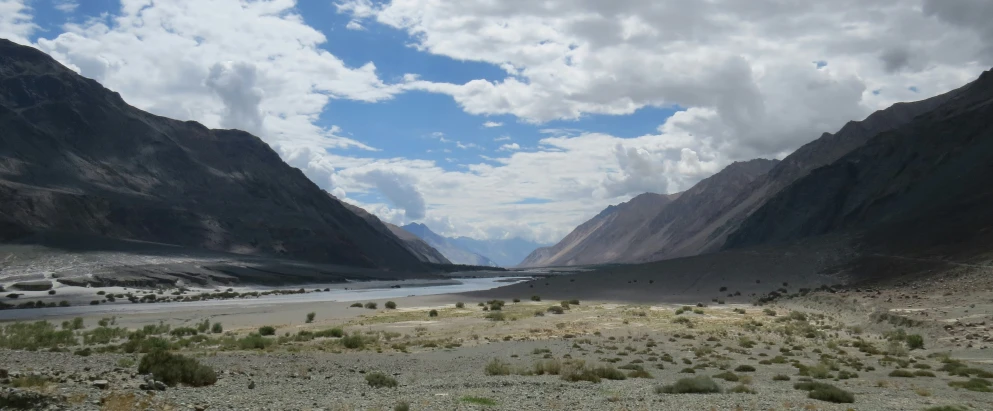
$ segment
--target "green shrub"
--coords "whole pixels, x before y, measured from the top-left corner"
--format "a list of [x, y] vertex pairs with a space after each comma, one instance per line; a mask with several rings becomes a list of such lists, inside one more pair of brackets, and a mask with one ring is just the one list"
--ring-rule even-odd
[[[44, 387], [50, 382], [49, 378], [41, 375], [35, 374], [29, 374], [11, 380], [10, 385], [15, 388]], [[4, 405], [1, 401], [0, 405]]]
[[306, 315], [306, 319], [305, 322], [308, 323], [312, 323], [314, 320], [316, 316], [316, 314], [315, 312], [311, 312]]
[[236, 341], [239, 348], [244, 350], [257, 349], [262, 350], [274, 344], [274, 340], [262, 337], [260, 334], [252, 333]]
[[88, 347], [74, 351], [74, 355], [87, 357], [91, 355], [92, 354], [92, 350]]
[[547, 311], [552, 313], [555, 314], [562, 314], [565, 312], [564, 311], [563, 307], [559, 306], [552, 306], [547, 309]]
[[367, 302], [364, 307], [367, 309], [377, 309], [378, 306], [377, 303], [373, 302]]
[[363, 304], [359, 302], [357, 302], [352, 304], [348, 307], [355, 308], [362, 308], [363, 306]]
[[146, 354], [141, 360], [138, 367], [139, 374], [152, 374], [156, 380], [160, 381], [170, 386], [174, 386], [180, 383], [195, 387], [211, 385], [218, 381], [213, 368], [200, 364], [197, 360], [162, 350], [156, 350]]
[[908, 335], [905, 340], [908, 348], [911, 350], [918, 349], [924, 349], [924, 344], [923, 337], [914, 333], [913, 335]]
[[736, 372], [753, 372], [756, 370], [754, 366], [743, 364], [744, 365], [740, 365], [733, 370]]
[[967, 381], [952, 381], [948, 383], [949, 386], [955, 388], [963, 388], [970, 391], [981, 392], [993, 392], [990, 381], [980, 378], [972, 378]]
[[393, 301], [388, 301], [384, 304], [387, 309], [395, 309], [397, 308], [397, 304]]
[[485, 318], [490, 320], [493, 321], [504, 321], [505, 317], [503, 313], [501, 312], [496, 312], [485, 315]]
[[219, 334], [223, 332], [223, 327], [221, 323], [214, 322], [211, 326], [211, 332], [217, 334]]
[[733, 393], [757, 394], [756, 393], [756, 391], [743, 384], [740, 384], [731, 389], [732, 394]]
[[485, 370], [486, 375], [510, 375], [511, 373], [510, 365], [505, 362], [498, 359], [493, 359], [486, 365]]
[[541, 297], [537, 295], [533, 295], [532, 297], [531, 295], [531, 300], [534, 301], [541, 301]]
[[679, 379], [675, 384], [655, 388], [657, 393], [678, 394], [686, 393], [701, 394], [720, 393], [721, 389], [719, 385], [709, 377], [703, 376]]
[[716, 378], [722, 379], [731, 382], [735, 382], [739, 381], [739, 377], [735, 374], [729, 371], [727, 371], [722, 373], [714, 375], [713, 377]]
[[264, 326], [259, 328], [259, 334], [263, 336], [270, 336], [275, 335], [276, 330], [275, 327], [271, 326]]
[[543, 360], [545, 361], [540, 360], [535, 363], [534, 368], [534, 374], [538, 375], [542, 375], [546, 374], [551, 375], [559, 375], [561, 371], [562, 365], [560, 361], [553, 358], [554, 359]]
[[585, 365], [581, 360], [576, 362], [570, 362], [563, 365], [561, 373], [561, 379], [570, 382], [586, 381], [594, 383], [599, 383], [602, 379], [594, 370], [587, 367]]
[[908, 378], [913, 378], [914, 374], [910, 371], [901, 369], [897, 369], [889, 373], [890, 378], [891, 377]]
[[438, 317], [439, 314], [437, 310], [435, 309], [433, 309], [429, 311], [429, 317]]
[[789, 381], [790, 379], [790, 377], [783, 374], [778, 374], [773, 377], [774, 382], [775, 381]]
[[630, 371], [627, 375], [627, 377], [632, 378], [641, 378], [650, 379], [654, 378], [652, 374], [645, 370], [641, 369], [637, 369]]
[[802, 382], [794, 385], [795, 389], [808, 391], [808, 398], [835, 403], [854, 403], [854, 395], [851, 393], [829, 384], [817, 382]]
[[346, 336], [342, 337], [340, 341], [344, 347], [351, 349], [361, 349], [365, 347], [366, 340], [360, 335], [356, 334]]
[[398, 383], [395, 379], [380, 372], [374, 372], [372, 373], [366, 374], [365, 379], [367, 381], [368, 385], [374, 388], [394, 388], [398, 386]]
[[320, 331], [314, 333], [314, 336], [319, 338], [321, 337], [325, 338], [329, 337], [340, 338], [344, 336], [344, 331], [340, 328], [337, 327], [329, 329]]
[[461, 309], [462, 307], [463, 309], [465, 305], [464, 302], [457, 302], [455, 305], [455, 307]]
[[410, 407], [408, 403], [404, 401], [399, 402], [394, 408], [394, 411], [410, 411]]
[[920, 377], [936, 377], [936, 376], [933, 372], [924, 370], [918, 370], [914, 372], [914, 375]]
[[601, 366], [593, 369], [594, 373], [601, 378], [605, 379], [614, 380], [623, 380], [627, 378], [624, 373], [611, 366]]

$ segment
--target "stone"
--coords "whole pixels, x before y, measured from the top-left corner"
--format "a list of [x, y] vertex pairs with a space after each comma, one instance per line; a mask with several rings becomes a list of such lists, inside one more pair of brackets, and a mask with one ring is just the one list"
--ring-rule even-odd
[[96, 380], [92, 381], [91, 385], [99, 389], [105, 389], [109, 386], [109, 382], [106, 380], [101, 380]]

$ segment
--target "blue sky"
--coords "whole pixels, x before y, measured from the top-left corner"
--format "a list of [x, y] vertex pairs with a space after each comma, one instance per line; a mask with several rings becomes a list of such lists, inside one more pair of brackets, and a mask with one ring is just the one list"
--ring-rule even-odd
[[372, 2], [368, 0], [0, 0], [0, 36], [37, 47], [70, 67], [122, 94], [128, 103], [157, 114], [254, 132], [324, 189], [393, 223], [423, 222], [440, 234], [481, 238], [522, 238], [552, 243], [607, 206], [646, 192], [680, 192], [735, 160], [782, 157], [809, 140], [894, 102], [921, 99], [961, 85], [993, 63], [984, 34], [993, 29], [965, 18], [960, 4], [890, 0], [870, 3], [804, 4], [787, 10], [759, 1], [743, 9], [740, 2], [721, 0], [688, 8], [678, 0], [651, 2], [522, 2], [398, 0]]

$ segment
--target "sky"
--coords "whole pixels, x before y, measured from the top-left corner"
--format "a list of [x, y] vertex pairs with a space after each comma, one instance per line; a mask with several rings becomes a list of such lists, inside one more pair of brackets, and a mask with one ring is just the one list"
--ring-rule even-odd
[[804, 143], [896, 102], [919, 100], [959, 87], [993, 66], [993, 2], [986, 0], [837, 0], [827, 1], [739, 0], [458, 0], [0, 0], [0, 37], [36, 47], [76, 71], [120, 93], [128, 103], [161, 116], [198, 121], [210, 127], [244, 129], [263, 138], [288, 162], [329, 192], [396, 224], [422, 222], [441, 235], [493, 239], [517, 237], [551, 244], [606, 207], [645, 192], [668, 193], [682, 191], [734, 161], [784, 157]]

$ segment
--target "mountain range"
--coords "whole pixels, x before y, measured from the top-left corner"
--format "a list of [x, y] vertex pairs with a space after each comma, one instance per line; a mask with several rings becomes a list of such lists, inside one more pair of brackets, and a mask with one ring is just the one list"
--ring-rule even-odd
[[956, 90], [921, 101], [897, 104], [876, 112], [861, 121], [851, 121], [834, 134], [825, 133], [780, 161], [760, 159], [734, 163], [684, 192], [670, 195], [642, 194], [625, 203], [610, 207], [581, 225], [554, 246], [536, 249], [518, 265], [525, 267], [649, 262], [756, 245], [783, 243], [836, 232], [872, 234], [876, 245], [902, 243], [913, 237], [920, 247], [953, 241], [955, 236], [982, 233], [989, 218], [979, 211], [989, 195], [991, 140], [989, 121], [984, 122], [981, 117], [989, 114], [993, 83], [988, 72], [974, 82]]
[[400, 238], [362, 218], [310, 181], [301, 171], [289, 166], [261, 139], [243, 131], [210, 129], [194, 121], [180, 121], [153, 115], [126, 104], [119, 94], [79, 75], [38, 50], [0, 39], [0, 236], [2, 241], [18, 241], [42, 233], [143, 241], [254, 256], [269, 256], [387, 270], [427, 271], [426, 267]]
[[410, 223], [399, 228], [419, 238], [439, 252], [447, 259], [455, 264], [482, 266], [491, 266], [495, 267], [499, 265], [485, 256], [484, 256], [464, 248], [455, 241], [434, 232], [424, 224], [416, 223]]

